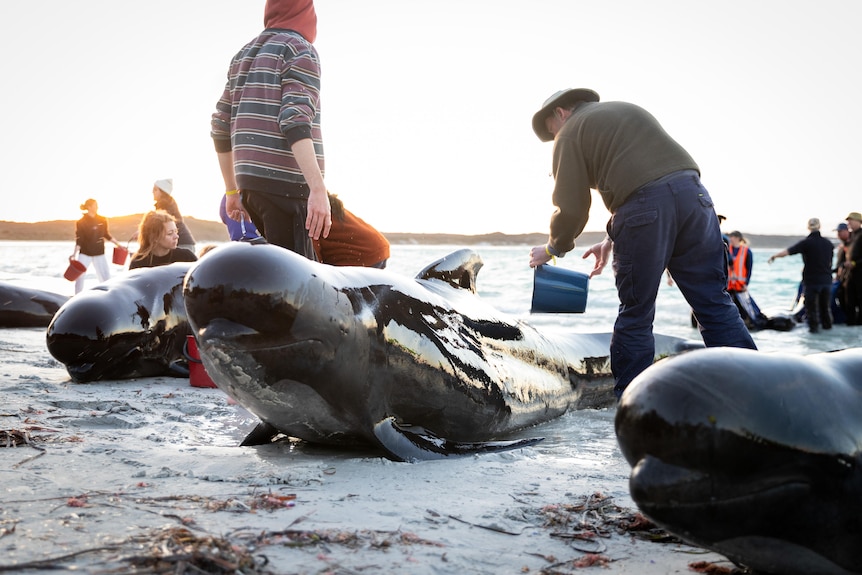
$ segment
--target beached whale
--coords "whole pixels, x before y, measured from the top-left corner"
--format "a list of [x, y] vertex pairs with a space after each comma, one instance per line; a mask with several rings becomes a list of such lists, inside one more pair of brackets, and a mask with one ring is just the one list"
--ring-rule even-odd
[[183, 350], [187, 335], [191, 334], [183, 302], [182, 283], [191, 263], [184, 262], [162, 266], [132, 270], [116, 276], [69, 299], [57, 312], [48, 327], [46, 338], [48, 350], [54, 358], [64, 364], [72, 380], [79, 383], [96, 381], [165, 375], [189, 377]]
[[19, 286], [5, 282], [0, 282], [0, 328], [35, 327], [46, 327], [60, 307], [67, 301], [69, 297], [52, 292]]
[[[246, 444], [268, 441], [275, 431], [314, 443], [380, 446], [395, 460], [427, 459], [504, 447], [509, 444], [488, 444], [526, 427], [555, 418], [571, 409], [609, 405], [615, 402], [609, 362], [609, 334], [541, 333], [526, 323], [506, 317], [476, 295], [476, 275], [483, 261], [471, 250], [460, 250], [428, 266], [414, 279], [383, 270], [354, 267], [334, 267], [317, 263], [275, 246], [234, 244], [217, 249], [193, 266], [185, 279], [185, 305], [203, 363], [214, 383], [266, 424]], [[657, 336], [657, 355], [668, 355], [696, 345], [686, 340]]]
[[669, 359], [647, 368], [626, 390], [617, 409], [615, 427], [621, 451], [633, 468], [630, 480], [631, 496], [646, 516], [676, 535], [721, 554], [758, 572], [791, 575], [816, 573], [820, 575], [862, 573], [862, 425], [862, 348], [804, 356], [712, 347]]

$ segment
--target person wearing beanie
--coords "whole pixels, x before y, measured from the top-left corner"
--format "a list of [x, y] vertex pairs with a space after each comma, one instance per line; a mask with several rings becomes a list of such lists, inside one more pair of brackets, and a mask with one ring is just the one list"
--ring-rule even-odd
[[154, 205], [156, 210], [163, 210], [169, 213], [175, 220], [179, 235], [178, 247], [190, 251], [194, 254], [196, 241], [188, 227], [184, 222], [180, 210], [176, 201], [172, 196], [173, 190], [173, 179], [160, 179], [155, 182], [153, 188], [153, 197], [155, 201]]
[[832, 329], [833, 321], [831, 310], [832, 278], [832, 266], [834, 247], [831, 241], [822, 237], [820, 230], [821, 226], [819, 218], [810, 218], [808, 222], [809, 235], [804, 239], [770, 257], [768, 261], [770, 265], [776, 258], [781, 258], [790, 255], [801, 254], [803, 261], [802, 281], [803, 285], [804, 303], [810, 333], [818, 333], [821, 324], [824, 330]]
[[551, 218], [548, 243], [531, 248], [529, 266], [537, 267], [572, 250], [586, 224], [591, 203], [591, 189], [596, 189], [612, 216], [607, 225], [607, 239], [587, 249], [583, 257], [596, 257], [591, 277], [600, 274], [612, 256], [620, 305], [611, 340], [610, 359], [618, 399], [631, 381], [654, 361], [653, 324], [657, 294], [664, 270], [668, 271], [692, 308], [706, 347], [727, 346], [757, 349], [726, 288], [728, 271], [725, 246], [721, 238], [720, 222], [709, 194], [700, 182], [698, 165], [646, 110], [627, 102], [601, 102], [597, 92], [587, 89], [565, 89], [550, 96], [532, 118], [532, 128], [542, 142], [554, 141], [552, 170], [555, 180], [552, 202], [557, 208]]
[[[316, 259], [312, 241], [328, 236], [331, 225], [331, 210], [324, 181], [324, 152], [320, 124], [320, 61], [314, 45], [317, 19], [312, 0], [267, 0], [264, 12], [264, 30], [240, 50], [231, 61], [226, 86], [212, 116], [211, 132], [225, 186], [227, 214], [234, 220], [250, 219], [267, 242], [284, 247], [312, 259]], [[254, 82], [247, 85], [247, 79], [254, 77]]]

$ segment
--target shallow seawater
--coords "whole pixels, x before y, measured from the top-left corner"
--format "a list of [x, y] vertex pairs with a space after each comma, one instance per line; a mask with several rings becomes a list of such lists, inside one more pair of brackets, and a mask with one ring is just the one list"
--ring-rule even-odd
[[[477, 276], [478, 295], [498, 310], [535, 326], [583, 333], [612, 332], [618, 306], [612, 271], [608, 268], [602, 275], [590, 279], [586, 312], [582, 314], [530, 314], [533, 274], [528, 264], [530, 246], [495, 246], [477, 245], [469, 247], [481, 256], [484, 264]], [[62, 277], [72, 250], [71, 242], [28, 242], [0, 241], [0, 261], [5, 262], [0, 272], [0, 281], [56, 292], [65, 295], [74, 295], [74, 285]], [[755, 261], [750, 290], [752, 297], [766, 314], [789, 312], [795, 304], [802, 267], [800, 256], [785, 257], [767, 265], [768, 256], [777, 251], [753, 248]], [[760, 350], [803, 354], [862, 346], [862, 330], [839, 325], [830, 332], [811, 334], [801, 325], [789, 332], [763, 330], [752, 333]], [[699, 331], [691, 327], [689, 308], [678, 289], [663, 282], [657, 300], [654, 332], [699, 341]], [[411, 277], [434, 261], [464, 247], [456, 245], [393, 245], [387, 271]], [[557, 258], [557, 265], [589, 274], [593, 259], [582, 260], [583, 249], [577, 248], [564, 258]], [[97, 284], [92, 268], [85, 276], [87, 288]], [[124, 273], [122, 267], [110, 263], [113, 274]]]

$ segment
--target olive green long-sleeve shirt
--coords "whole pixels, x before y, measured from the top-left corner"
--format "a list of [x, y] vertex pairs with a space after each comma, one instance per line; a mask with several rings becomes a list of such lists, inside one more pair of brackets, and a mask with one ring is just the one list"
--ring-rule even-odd
[[641, 107], [624, 102], [588, 102], [578, 106], [554, 139], [553, 170], [555, 185], [552, 200], [557, 209], [551, 218], [549, 244], [561, 254], [574, 249], [574, 240], [583, 231], [588, 219], [591, 202], [591, 189], [597, 189], [611, 214], [632, 194], [643, 185], [674, 172], [688, 169], [699, 170], [698, 166], [687, 152], [669, 136], [654, 117]]

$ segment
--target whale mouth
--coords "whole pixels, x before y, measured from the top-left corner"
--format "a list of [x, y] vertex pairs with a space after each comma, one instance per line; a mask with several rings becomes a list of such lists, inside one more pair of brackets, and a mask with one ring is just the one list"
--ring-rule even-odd
[[320, 356], [324, 351], [324, 342], [317, 338], [306, 338], [298, 339], [287, 333], [265, 333], [247, 325], [224, 319], [215, 319], [200, 331], [200, 339], [205, 342], [213, 343], [218, 347], [228, 347], [235, 350], [241, 350], [247, 353], [282, 353], [300, 357], [309, 355]]
[[141, 361], [142, 354], [140, 348], [136, 347], [131, 348], [120, 354], [116, 347], [110, 351], [117, 354], [108, 362], [95, 360], [75, 363], [71, 362], [64, 364], [72, 380], [78, 383], [84, 383], [117, 378], [119, 374], [126, 373], [128, 365]]
[[741, 512], [750, 512], [753, 504], [758, 506], [783, 505], [810, 494], [812, 488], [811, 481], [799, 470], [775, 468], [767, 468], [760, 471], [755, 470], [745, 475], [721, 475], [667, 463], [654, 456], [646, 455], [634, 466], [630, 479], [630, 488], [633, 500], [646, 512], [660, 515], [664, 511], [675, 513], [700, 510], [737, 509]]

